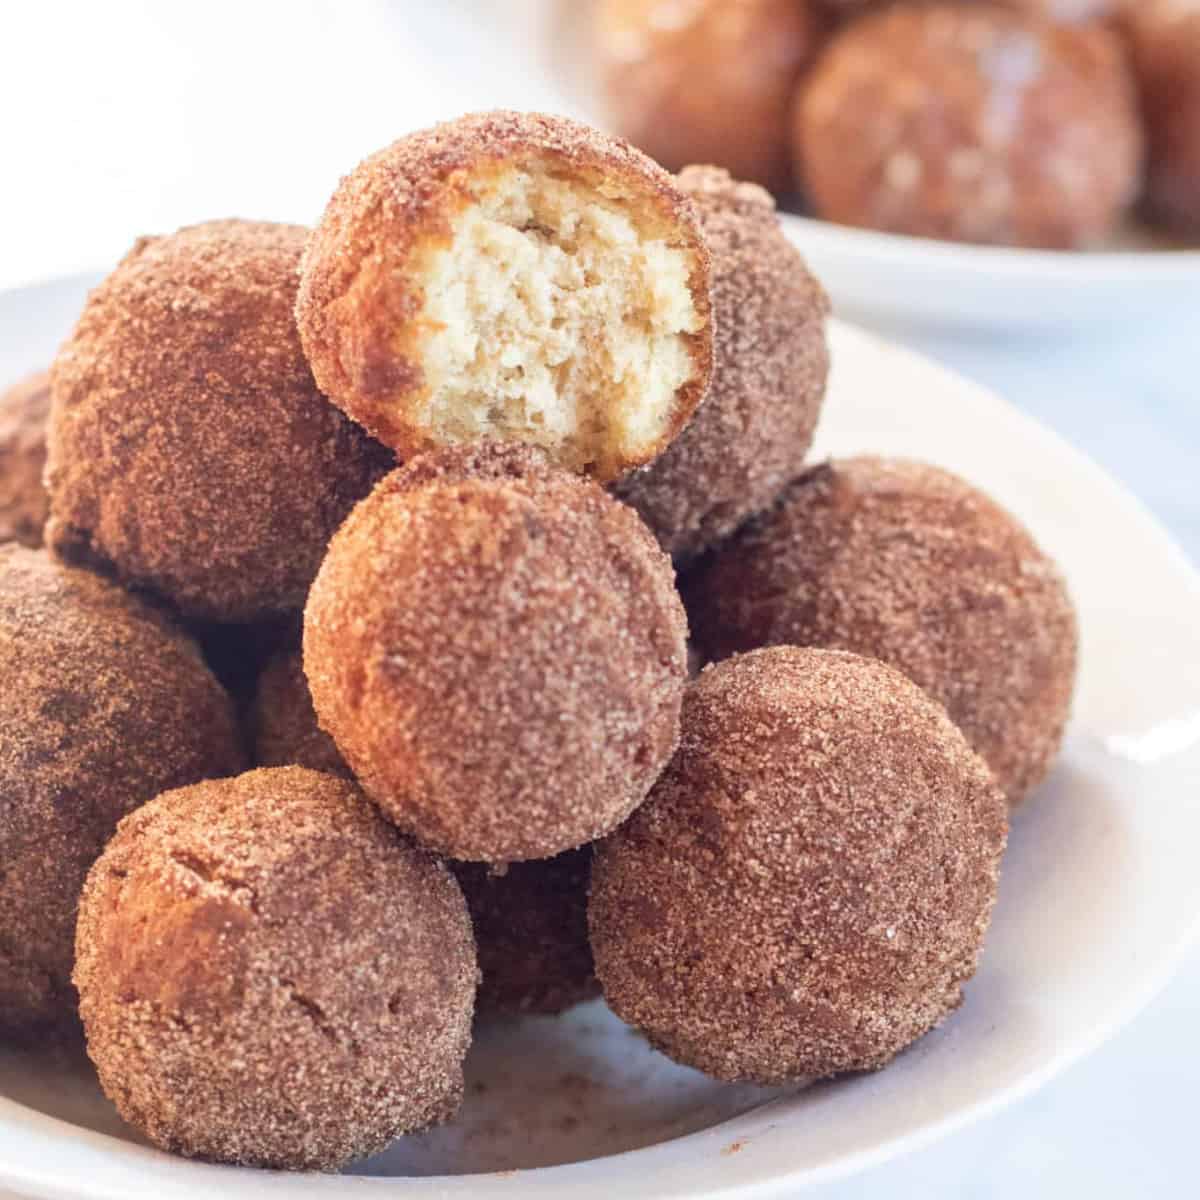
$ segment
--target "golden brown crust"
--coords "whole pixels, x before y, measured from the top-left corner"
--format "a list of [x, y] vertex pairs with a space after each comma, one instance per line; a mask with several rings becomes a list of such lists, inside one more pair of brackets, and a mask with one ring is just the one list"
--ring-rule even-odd
[[736, 658], [708, 669], [688, 687], [680, 750], [644, 805], [596, 850], [588, 915], [597, 972], [610, 1007], [671, 1057], [720, 1078], [773, 1084], [881, 1066], [960, 1004], [962, 984], [972, 975], [993, 906], [1006, 834], [1006, 806], [986, 767], [937, 705], [897, 671], [877, 662], [831, 651], [776, 647]]
[[66, 558], [110, 567], [126, 582], [153, 588], [190, 616], [223, 621], [248, 621], [300, 607], [329, 537], [351, 506], [391, 464], [390, 456], [319, 394], [303, 356], [292, 317], [296, 266], [305, 235], [301, 227], [242, 221], [218, 221], [139, 241], [112, 274], [92, 292], [76, 328], [52, 367], [54, 400], [49, 438], [50, 544]]
[[434, 849], [460, 859], [501, 862], [546, 857], [580, 845], [610, 830], [640, 803], [674, 748], [686, 662], [686, 624], [670, 564], [634, 513], [589, 481], [555, 470], [519, 478], [472, 478], [409, 488], [401, 471], [387, 478], [356, 509], [334, 538], [305, 611], [304, 665], [318, 716], [365, 789], [397, 824]]
[[1147, 205], [1154, 217], [1182, 231], [1200, 233], [1200, 7], [1161, 0], [1140, 0], [1124, 9], [1123, 22], [1133, 51], [1148, 139]]
[[43, 371], [31, 375], [0, 394], [0, 543], [14, 541], [33, 548], [41, 547], [49, 503], [43, 480], [46, 452], [46, 427], [50, 404], [49, 373]]
[[90, 1052], [105, 1090], [124, 1118], [164, 1149], [219, 1161], [291, 1169], [336, 1169], [349, 1160], [381, 1149], [397, 1136], [451, 1116], [461, 1099], [476, 980], [474, 948], [463, 895], [445, 866], [399, 837], [350, 782], [295, 766], [255, 772], [165, 793], [125, 821], [89, 875], [80, 907], [75, 978]]
[[656, 461], [625, 479], [616, 493], [639, 512], [667, 552], [679, 561], [690, 559], [733, 532], [747, 517], [769, 506], [783, 486], [801, 472], [821, 409], [830, 359], [824, 333], [829, 301], [797, 250], [782, 233], [771, 197], [755, 185], [735, 182], [723, 169], [688, 166], [679, 177], [680, 188], [693, 199], [712, 259], [714, 366], [710, 392], [688, 426]]
[[845, 224], [931, 238], [1064, 249], [1086, 247], [1104, 239], [1135, 198], [1140, 184], [1142, 137], [1131, 76], [1115, 36], [1103, 26], [1060, 26], [997, 6], [941, 4], [894, 6], [852, 22], [833, 38], [798, 94], [793, 150], [807, 194], [819, 216]]
[[451, 219], [470, 201], [468, 182], [473, 175], [499, 171], [517, 162], [532, 162], [601, 187], [610, 195], [624, 187], [637, 206], [638, 217], [696, 257], [690, 283], [694, 305], [705, 326], [699, 333], [686, 335], [696, 372], [680, 390], [666, 434], [637, 461], [596, 464], [595, 477], [606, 481], [658, 454], [682, 428], [704, 396], [711, 371], [711, 333], [709, 329], [708, 259], [690, 202], [678, 191], [670, 175], [635, 148], [576, 122], [544, 114], [498, 111], [468, 115], [404, 137], [368, 157], [343, 179], [306, 244], [295, 314], [305, 351], [319, 385], [342, 409], [403, 458], [437, 447], [436, 443], [410, 410], [423, 385], [419, 329], [412, 324], [424, 301], [418, 269], [424, 248], [451, 241]]
[[76, 1004], [70, 981], [76, 901], [87, 871], [122, 817], [164, 789], [240, 769], [242, 760], [232, 703], [202, 662], [197, 646], [160, 613], [90, 573], [63, 566], [46, 554], [13, 544], [0, 548], [0, 864], [0, 1032], [23, 1039], [41, 1026], [71, 1021]]
[[1045, 776], [1058, 752], [1074, 692], [1078, 639], [1074, 610], [1060, 571], [1012, 516], [971, 485], [938, 468], [915, 462], [862, 457], [817, 466], [793, 483], [773, 510], [752, 522], [699, 566], [684, 586], [696, 639], [710, 659], [772, 643], [834, 647], [879, 658], [902, 670], [941, 703], [992, 769], [1011, 802], [1018, 803]]
[[502, 1017], [559, 1013], [598, 994], [587, 931], [586, 909], [592, 850], [590, 845], [549, 859], [509, 864], [501, 873], [482, 863], [450, 863], [466, 897], [478, 948], [481, 981], [476, 1001], [477, 1015]]

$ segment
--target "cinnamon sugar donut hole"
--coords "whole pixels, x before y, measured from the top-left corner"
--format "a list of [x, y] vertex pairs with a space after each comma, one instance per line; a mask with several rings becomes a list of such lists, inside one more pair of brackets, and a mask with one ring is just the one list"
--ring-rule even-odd
[[688, 426], [657, 460], [617, 485], [617, 494], [638, 511], [669, 554], [684, 562], [731, 533], [744, 519], [769, 505], [784, 485], [801, 472], [821, 410], [830, 361], [824, 325], [830, 307], [825, 293], [781, 228], [770, 196], [756, 185], [737, 182], [720, 168], [692, 166], [680, 173], [679, 187], [694, 200], [713, 261], [714, 367], [708, 396]]
[[691, 163], [711, 163], [780, 193], [791, 191], [792, 175], [789, 147], [789, 115], [796, 84], [823, 42], [826, 20], [812, 0], [623, 0], [601, 0], [594, 12], [593, 41], [609, 113], [616, 130], [672, 171]]
[[192, 226], [165, 237], [141, 238], [113, 272], [91, 293], [75, 329], [53, 364], [48, 478], [52, 506], [47, 541], [63, 557], [114, 572], [124, 583], [155, 590], [192, 619], [245, 623], [300, 608], [329, 537], [352, 506], [391, 465], [391, 456], [319, 394], [300, 348], [292, 314], [303, 228], [229, 219]]
[[[586, 907], [591, 849], [586, 847], [548, 859], [509, 864], [500, 870], [481, 863], [448, 863], [464, 891], [472, 921], [481, 976], [475, 1004], [478, 1017], [557, 1013], [597, 994], [586, 927]], [[319, 728], [298, 652], [273, 658], [261, 677], [254, 708], [255, 760], [260, 766], [298, 764], [350, 778], [350, 772], [331, 739]]]
[[481, 979], [475, 1007], [480, 1017], [507, 1017], [557, 1014], [598, 995], [587, 929], [587, 899], [593, 848], [586, 846], [548, 859], [511, 863], [499, 871], [485, 864], [456, 862], [449, 865], [464, 890], [476, 938]]
[[491, 441], [535, 443], [563, 466], [607, 482], [660, 453], [690, 417], [706, 391], [711, 368], [708, 258], [691, 205], [667, 173], [634, 147], [565, 118], [507, 112], [474, 114], [407, 136], [364, 160], [339, 186], [305, 249], [296, 312], [304, 347], [318, 382], [343, 409], [403, 457], [445, 445]]
[[36, 372], [0, 393], [0, 543], [15, 541], [32, 548], [41, 547], [49, 503], [43, 480], [46, 452], [46, 428], [50, 405], [49, 376], [47, 372]]
[[[476, 999], [477, 1016], [557, 1013], [597, 994], [586, 930], [586, 900], [591, 857], [590, 846], [553, 857], [494, 868], [486, 864], [449, 862], [467, 898], [477, 945], [481, 979]], [[331, 738], [318, 726], [299, 652], [275, 656], [263, 672], [251, 716], [256, 763], [263, 766], [295, 763], [350, 778], [350, 772]], [[545, 466], [545, 462], [522, 446], [491, 450], [465, 449], [418, 457], [404, 471], [407, 486], [420, 486], [432, 479], [499, 477]]]
[[959, 1006], [964, 982], [972, 976], [994, 904], [1007, 824], [1005, 803], [984, 765], [938, 705], [899, 672], [876, 661], [831, 651], [774, 646], [710, 667], [688, 686], [679, 751], [643, 806], [596, 850], [588, 917], [597, 972], [610, 1007], [671, 1058], [723, 1080], [775, 1084], [882, 1066]]
[[319, 727], [304, 673], [301, 650], [278, 653], [268, 661], [259, 677], [250, 715], [250, 736], [255, 764], [264, 767], [298, 765], [347, 778], [353, 777], [331, 737]]
[[[954, 0], [960, 5], [987, 4], [1007, 8], [1035, 17], [1066, 24], [1085, 23], [1110, 18], [1122, 8], [1122, 0]], [[822, 0], [825, 7], [839, 16], [853, 16], [872, 8], [879, 8], [890, 2], [900, 3], [901, 0]], [[902, 0], [906, 3], [928, 3], [932, 0]]]
[[900, 669], [940, 702], [988, 764], [1011, 802], [1018, 803], [1043, 779], [1057, 755], [1070, 710], [1076, 675], [1078, 634], [1073, 606], [1060, 571], [1017, 520], [980, 491], [945, 470], [913, 461], [860, 457], [818, 465], [789, 487], [775, 508], [747, 525], [692, 574], [684, 587], [696, 640], [710, 659], [773, 643], [834, 647], [878, 658]]
[[0, 552], [0, 865], [0, 1036], [31, 1041], [49, 1027], [70, 1028], [77, 1007], [70, 983], [77, 898], [88, 870], [121, 818], [165, 789], [240, 770], [243, 760], [232, 702], [204, 665], [197, 645], [161, 613], [92, 573], [64, 566], [45, 553], [9, 543]]
[[1130, 40], [1141, 93], [1148, 140], [1147, 207], [1154, 218], [1185, 233], [1200, 233], [1200, 4], [1183, 0], [1138, 0], [1124, 9], [1124, 27]]
[[163, 1149], [222, 1162], [273, 1168], [335, 1170], [350, 1160], [379, 1151], [396, 1137], [452, 1116], [463, 1093], [462, 1062], [469, 1044], [476, 969], [470, 924], [461, 891], [444, 865], [398, 836], [350, 782], [298, 767], [257, 771], [166, 793], [125, 820], [90, 874], [80, 906], [75, 976], [90, 1053], [105, 1091], [125, 1119]]
[[1136, 197], [1140, 183], [1142, 136], [1132, 80], [1118, 40], [1102, 26], [1058, 26], [993, 6], [940, 4], [890, 7], [849, 24], [830, 43], [798, 95], [794, 125], [794, 153], [807, 194], [818, 216], [844, 224], [917, 236], [969, 242], [1068, 249], [1090, 246], [1105, 238]]
[[392, 820], [430, 847], [455, 858], [499, 863], [551, 856], [606, 834], [639, 804], [674, 750], [686, 663], [686, 622], [669, 561], [635, 514], [591, 482], [545, 465], [524, 476], [463, 477], [414, 466], [429, 482], [413, 482], [402, 469], [382, 481], [335, 535], [305, 609], [304, 665], [317, 715], [362, 786]]

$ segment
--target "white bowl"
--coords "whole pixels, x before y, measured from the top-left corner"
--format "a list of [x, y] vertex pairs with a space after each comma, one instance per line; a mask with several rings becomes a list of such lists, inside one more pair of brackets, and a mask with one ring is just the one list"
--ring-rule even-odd
[[[1077, 709], [1065, 752], [1050, 781], [1016, 816], [988, 949], [961, 1011], [882, 1072], [788, 1092], [718, 1085], [655, 1054], [596, 1002], [558, 1020], [536, 1019], [484, 1031], [468, 1060], [469, 1096], [459, 1120], [440, 1131], [407, 1139], [358, 1169], [365, 1177], [279, 1175], [207, 1165], [167, 1156], [140, 1143], [101, 1096], [85, 1062], [51, 1054], [0, 1054], [0, 1183], [26, 1196], [58, 1200], [388, 1196], [439, 1197], [767, 1197], [851, 1172], [927, 1142], [1029, 1092], [1108, 1037], [1162, 987], [1188, 947], [1200, 913], [1200, 874], [1193, 864], [1200, 831], [1200, 578], [1140, 505], [1080, 454], [997, 398], [939, 367], [837, 322], [832, 325], [834, 368], [818, 451], [839, 454], [867, 450], [923, 457], [955, 469], [990, 491], [1021, 517], [1064, 566], [1079, 607], [1083, 644]], [[80, 277], [0, 295], [0, 380], [43, 365], [67, 330], [92, 279]]]
[[[897, 329], [928, 328], [1015, 334], [1052, 333], [1176, 318], [1181, 311], [1200, 315], [1200, 247], [1188, 248], [1133, 223], [1122, 230], [1109, 247], [1083, 252], [1062, 252], [960, 244], [852, 228], [817, 219], [784, 214], [784, 226], [827, 289], [840, 316]], [[489, 0], [458, 0], [480, 20], [491, 20], [503, 37], [502, 50], [531, 77], [531, 95], [544, 104], [546, 86], [557, 90], [563, 111], [604, 126], [605, 120], [588, 48], [588, 0], [508, 0], [501, 6]]]
[[923, 328], [1000, 333], [1059, 335], [1092, 327], [1102, 336], [1155, 319], [1175, 319], [1187, 311], [1200, 319], [1200, 250], [1158, 248], [1147, 233], [1130, 227], [1122, 236], [1126, 244], [1144, 243], [1145, 249], [1107, 249], [1077, 252], [967, 245], [853, 228], [784, 213], [783, 225], [829, 293], [839, 314], [896, 329]]

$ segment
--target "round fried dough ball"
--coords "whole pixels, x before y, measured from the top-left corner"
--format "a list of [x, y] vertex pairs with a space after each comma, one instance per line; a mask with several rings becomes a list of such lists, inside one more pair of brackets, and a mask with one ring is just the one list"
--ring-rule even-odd
[[1141, 0], [1125, 9], [1125, 27], [1130, 37], [1141, 94], [1148, 138], [1148, 175], [1146, 199], [1152, 216], [1184, 232], [1200, 233], [1200, 3], [1190, 0]]
[[168, 792], [125, 820], [90, 874], [80, 906], [75, 977], [88, 1045], [103, 1087], [125, 1119], [163, 1149], [219, 1161], [275, 1168], [330, 1170], [383, 1148], [398, 1136], [450, 1117], [461, 1101], [476, 979], [474, 944], [462, 893], [445, 866], [397, 835], [350, 782], [297, 766], [264, 770]]
[[[984, 4], [1012, 9], [1035, 17], [1067, 24], [1082, 23], [1109, 18], [1121, 7], [1121, 0], [956, 0], [960, 5]], [[872, 7], [882, 7], [888, 0], [823, 0], [824, 6], [838, 15], [852, 16]], [[905, 0], [910, 3], [928, 2], [926, 0]]]
[[301, 607], [330, 535], [352, 506], [390, 465], [390, 456], [319, 394], [302, 354], [292, 315], [297, 265], [305, 234], [301, 227], [232, 220], [193, 226], [166, 237], [143, 238], [89, 297], [82, 316], [52, 367], [54, 401], [49, 434], [50, 544], [65, 557], [111, 568], [126, 582], [158, 591], [190, 617], [226, 622], [250, 621]]
[[259, 677], [250, 720], [255, 763], [263, 767], [297, 765], [345, 777], [352, 776], [331, 737], [319, 727], [304, 673], [301, 652], [296, 650], [277, 654], [269, 661]]
[[77, 901], [86, 873], [122, 817], [163, 790], [241, 769], [242, 759], [232, 702], [205, 666], [197, 646], [157, 611], [91, 573], [64, 566], [42, 552], [11, 544], [0, 550], [0, 864], [0, 1034], [21, 1039], [44, 1027], [69, 1025], [76, 1006], [70, 978]]
[[773, 1084], [881, 1066], [958, 1006], [990, 920], [1006, 836], [1006, 808], [984, 765], [939, 707], [899, 672], [877, 662], [838, 652], [775, 646], [711, 667], [688, 687], [680, 750], [643, 807], [596, 850], [588, 915], [597, 973], [610, 1007], [670, 1057], [721, 1079]]
[[49, 376], [47, 372], [38, 372], [15, 384], [0, 395], [0, 543], [15, 541], [32, 548], [41, 547], [48, 508], [48, 498], [43, 481], [46, 452], [46, 427], [50, 404]]
[[404, 457], [439, 446], [492, 440], [534, 443], [566, 467], [608, 481], [657, 455], [687, 421], [705, 393], [711, 369], [708, 259], [692, 207], [665, 171], [630, 146], [565, 118], [494, 111], [471, 115], [401, 139], [363, 161], [340, 185], [307, 245], [296, 312], [301, 336], [318, 383], [344, 410]]
[[1135, 198], [1140, 182], [1142, 138], [1131, 77], [1116, 37], [1104, 28], [1058, 26], [996, 7], [936, 4], [891, 7], [850, 24], [834, 38], [800, 92], [795, 112], [794, 149], [803, 183], [818, 215], [840, 223], [924, 237], [1036, 247], [1078, 248], [1103, 240]]
[[477, 944], [481, 979], [476, 1004], [480, 1016], [513, 1016], [529, 1014], [557, 1014], [598, 994], [587, 930], [587, 897], [593, 848], [586, 846], [549, 859], [512, 863], [499, 872], [482, 863], [451, 863], [451, 867], [466, 896]]
[[[585, 924], [591, 849], [587, 847], [548, 859], [512, 864], [498, 871], [485, 864], [449, 863], [466, 896], [477, 946], [482, 981], [476, 999], [477, 1014], [509, 1016], [530, 1013], [557, 1013], [597, 994]], [[319, 728], [298, 652], [275, 657], [263, 672], [253, 710], [255, 761], [262, 766], [298, 764], [350, 778], [350, 772], [330, 737]]]
[[862, 457], [817, 466], [793, 483], [773, 510], [748, 525], [698, 568], [685, 587], [695, 638], [710, 659], [773, 643], [834, 647], [878, 658], [900, 669], [941, 703], [991, 768], [1012, 803], [1018, 803], [1047, 773], [1058, 751], [1070, 710], [1076, 674], [1077, 630], [1074, 610], [1061, 573], [1014, 517], [974, 487], [944, 470], [917, 462]]
[[789, 115], [796, 83], [822, 43], [825, 24], [812, 0], [602, 0], [594, 14], [594, 39], [609, 112], [618, 131], [672, 171], [691, 163], [716, 163], [736, 176], [781, 192], [790, 191]]
[[356, 508], [331, 544], [305, 610], [304, 665], [318, 716], [366, 791], [400, 827], [450, 857], [498, 863], [551, 856], [607, 833], [641, 801], [674, 749], [686, 663], [686, 623], [670, 564], [636, 515], [590, 481], [547, 467], [523, 477], [456, 477], [417, 467], [434, 478], [422, 486], [410, 483], [402, 470], [387, 478]]
[[824, 322], [830, 305], [799, 252], [783, 234], [770, 196], [756, 185], [735, 182], [723, 169], [689, 166], [679, 177], [680, 188], [694, 200], [713, 263], [714, 363], [709, 395], [688, 426], [655, 462], [626, 478], [617, 493], [640, 513], [665, 550], [679, 560], [689, 559], [727, 535], [752, 514], [768, 506], [785, 484], [801, 471], [821, 410], [829, 364]]

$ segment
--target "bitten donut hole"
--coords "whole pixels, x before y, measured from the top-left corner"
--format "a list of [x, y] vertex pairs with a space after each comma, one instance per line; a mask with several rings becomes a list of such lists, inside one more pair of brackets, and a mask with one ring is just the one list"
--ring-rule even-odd
[[543, 170], [509, 168], [470, 181], [468, 202], [453, 218], [451, 240], [430, 251], [423, 271], [424, 301], [419, 320], [425, 389], [420, 420], [440, 443], [497, 439], [538, 444], [565, 466], [605, 477], [616, 463], [644, 460], [670, 431], [679, 390], [695, 373], [688, 337], [704, 326], [689, 287], [697, 256], [659, 236], [653, 218], [639, 224], [637, 211], [620, 196]]

